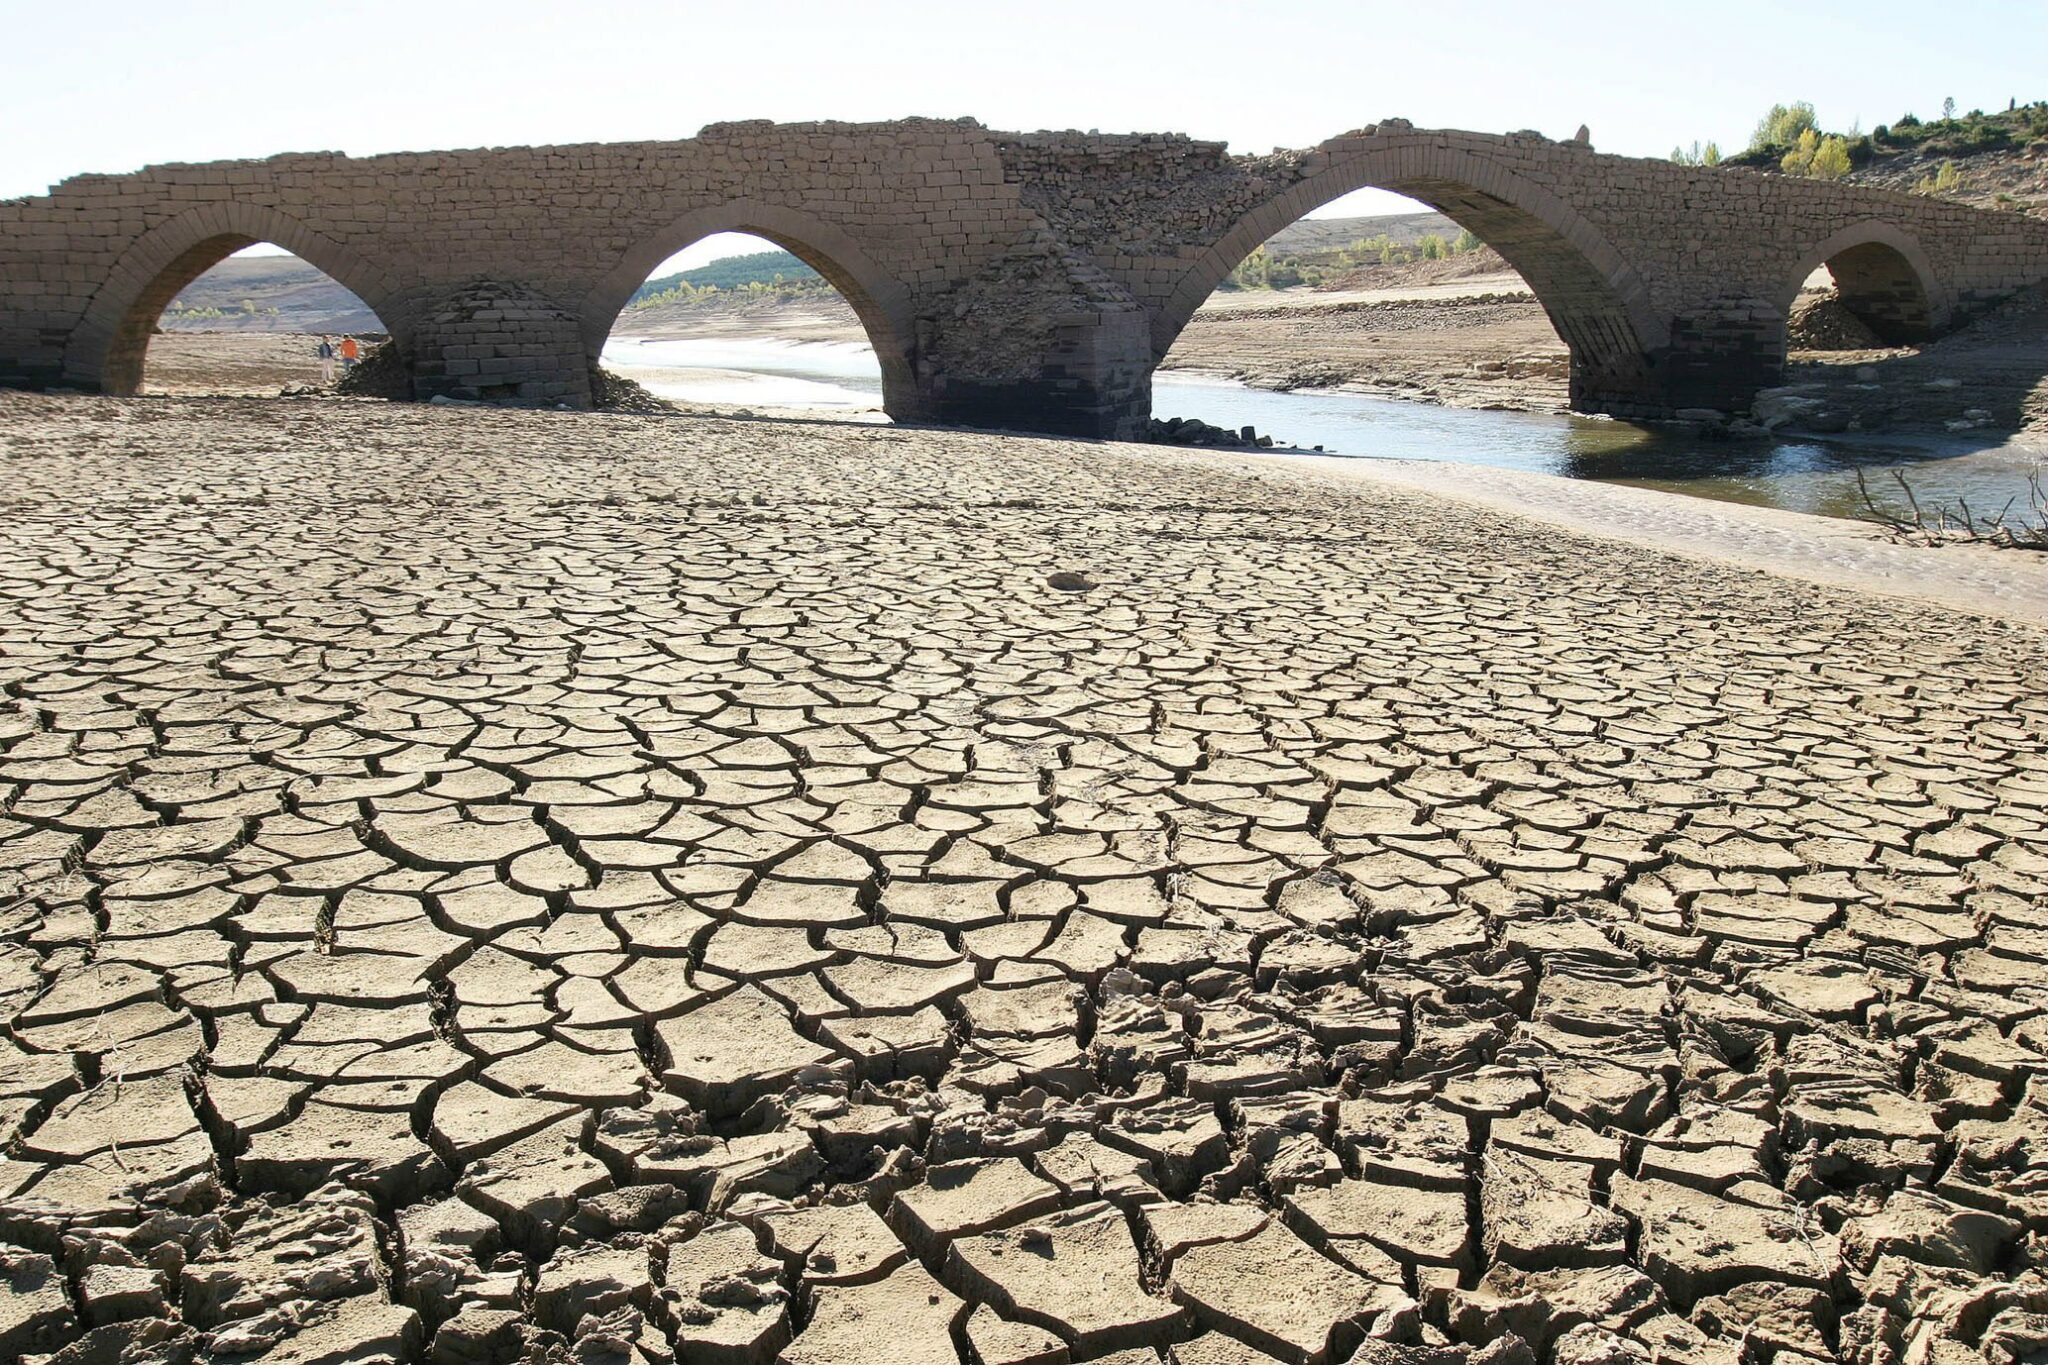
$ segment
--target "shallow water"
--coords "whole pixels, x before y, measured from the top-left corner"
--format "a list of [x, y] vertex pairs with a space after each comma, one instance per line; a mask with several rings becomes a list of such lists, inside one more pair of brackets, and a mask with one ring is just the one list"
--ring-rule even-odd
[[[1789, 437], [1744, 441], [1706, 439], [1669, 429], [1580, 416], [1450, 409], [1336, 390], [1265, 391], [1210, 377], [1163, 372], [1155, 377], [1154, 410], [1156, 417], [1193, 417], [1234, 430], [1248, 424], [1282, 442], [1341, 455], [1435, 460], [1629, 484], [1823, 515], [1856, 516], [1864, 511], [1857, 470], [1881, 505], [1904, 511], [1905, 500], [1893, 473], [1904, 475], [1924, 509], [1964, 501], [1979, 514], [2028, 505], [2028, 476], [2048, 454], [2036, 449], [1951, 446]], [[604, 362], [670, 399], [765, 409], [795, 407], [865, 413], [879, 409], [881, 382], [872, 352], [865, 345], [745, 338], [678, 340], [613, 339], [604, 350]]]

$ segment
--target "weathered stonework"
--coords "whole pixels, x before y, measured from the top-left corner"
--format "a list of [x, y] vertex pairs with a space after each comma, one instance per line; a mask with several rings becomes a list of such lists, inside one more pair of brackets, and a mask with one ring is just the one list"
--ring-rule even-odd
[[412, 363], [418, 393], [587, 404], [589, 368], [624, 302], [664, 258], [710, 232], [752, 231], [799, 254], [849, 298], [876, 346], [892, 417], [1078, 434], [1131, 435], [1150, 412], [1150, 372], [1204, 298], [1257, 244], [1316, 207], [1368, 185], [1403, 193], [1444, 211], [1500, 251], [1527, 279], [1571, 350], [1574, 407], [1649, 417], [1688, 407], [1740, 408], [1783, 372], [1785, 311], [1808, 273], [1830, 262], [1850, 308], [1889, 340], [1937, 334], [2003, 294], [2048, 277], [2048, 224], [1885, 191], [1612, 156], [1534, 136], [1421, 130], [1394, 119], [1300, 151], [1248, 157], [1176, 135], [1003, 134], [969, 121], [910, 120], [877, 124], [718, 124], [685, 141], [344, 157], [318, 153], [71, 178], [46, 196], [0, 202], [0, 382], [136, 392], [156, 315], [191, 280], [229, 253], [260, 239], [295, 251], [376, 309]]

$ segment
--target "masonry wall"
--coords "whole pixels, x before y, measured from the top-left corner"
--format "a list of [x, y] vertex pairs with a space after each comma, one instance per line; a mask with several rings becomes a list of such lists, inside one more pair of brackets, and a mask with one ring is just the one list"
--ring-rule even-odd
[[1617, 157], [1535, 135], [1421, 130], [1393, 119], [1302, 151], [1233, 158], [1222, 145], [1169, 137], [1099, 138], [1069, 133], [1006, 138], [1003, 159], [1025, 198], [1062, 233], [1091, 244], [1097, 263], [1152, 316], [1154, 351], [1162, 357], [1197, 306], [1254, 246], [1317, 207], [1367, 185], [1401, 192], [1446, 212], [1503, 252], [1530, 282], [1575, 355], [1574, 389], [1582, 405], [1647, 416], [1709, 400], [1735, 407], [1782, 369], [1784, 313], [1806, 275], [1830, 257], [1872, 240], [1906, 251], [1927, 284], [1935, 331], [1951, 326], [2011, 291], [2048, 277], [2048, 223], [1906, 194], [1729, 169], [1684, 168], [1665, 161]]
[[0, 202], [0, 381], [129, 387], [158, 297], [173, 274], [252, 239], [275, 241], [325, 270], [375, 308], [412, 359], [421, 390], [549, 401], [587, 401], [587, 368], [621, 304], [663, 258], [710, 231], [755, 230], [805, 255], [854, 301], [883, 363], [886, 405], [896, 417], [1130, 435], [1147, 414], [1150, 370], [1198, 304], [1252, 247], [1309, 210], [1368, 184], [1439, 205], [1501, 249], [1529, 280], [1573, 351], [1575, 403], [1642, 416], [1690, 405], [1738, 406], [1782, 364], [1784, 311], [1804, 274], [1829, 256], [1874, 243], [1905, 253], [1941, 326], [2048, 274], [2048, 225], [1912, 196], [1611, 156], [1538, 137], [1417, 130], [1393, 120], [1302, 150], [1248, 158], [1177, 135], [998, 134], [967, 121], [909, 120], [881, 125], [724, 123], [683, 141], [407, 154], [359, 159], [321, 153], [73, 178], [42, 197]]

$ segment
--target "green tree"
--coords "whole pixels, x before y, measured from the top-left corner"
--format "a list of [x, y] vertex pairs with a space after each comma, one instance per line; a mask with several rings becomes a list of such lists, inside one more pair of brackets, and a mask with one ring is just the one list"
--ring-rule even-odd
[[1485, 243], [1467, 228], [1459, 233], [1458, 237], [1451, 242], [1451, 248], [1454, 254], [1465, 254], [1481, 248]]
[[1809, 128], [1801, 133], [1795, 146], [1780, 161], [1781, 170], [1788, 175], [1821, 179], [1843, 179], [1850, 173], [1852, 163], [1847, 141], [1841, 137], [1832, 135], [1824, 136]]
[[1755, 128], [1750, 145], [1750, 151], [1796, 147], [1803, 133], [1819, 130], [1814, 106], [1806, 102], [1796, 102], [1790, 105], [1774, 105]]
[[1722, 155], [1717, 143], [1712, 140], [1702, 144], [1696, 140], [1689, 149], [1675, 146], [1670, 158], [1677, 165], [1714, 167], [1721, 163]]
[[1449, 245], [1441, 235], [1431, 233], [1420, 237], [1417, 244], [1423, 258], [1427, 260], [1441, 260], [1450, 255]]
[[1822, 139], [1813, 159], [1809, 174], [1814, 178], [1834, 180], [1844, 179], [1851, 173], [1852, 161], [1847, 140], [1838, 136], [1829, 136]]

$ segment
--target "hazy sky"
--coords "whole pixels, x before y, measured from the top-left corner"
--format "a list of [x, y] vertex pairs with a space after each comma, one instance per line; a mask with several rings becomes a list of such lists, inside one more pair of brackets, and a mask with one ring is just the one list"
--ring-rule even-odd
[[1965, 110], [2048, 96], [2048, 0], [1965, 0], [1946, 8], [1887, 0], [1694, 4], [1497, 0], [1385, 5], [1339, 0], [1252, 4], [1038, 0], [1034, 3], [749, 3], [375, 0], [173, 2], [0, 0], [0, 197], [37, 193], [71, 173], [311, 150], [367, 153], [495, 145], [687, 137], [714, 120], [973, 116], [990, 127], [1182, 131], [1253, 151], [1306, 145], [1384, 117], [1491, 132], [1528, 128], [1567, 138], [1584, 122], [1600, 150], [1654, 156], [1700, 137], [1738, 148], [1772, 102], [1809, 99], [1830, 128], [1935, 113], [1949, 95]]

